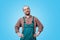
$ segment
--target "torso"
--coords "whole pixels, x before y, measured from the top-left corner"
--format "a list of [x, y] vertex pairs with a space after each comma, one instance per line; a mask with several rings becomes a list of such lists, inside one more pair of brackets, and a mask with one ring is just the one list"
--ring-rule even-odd
[[34, 17], [30, 17], [29, 19], [24, 17], [23, 18], [24, 22], [22, 23], [24, 23], [23, 28], [24, 28], [22, 32], [22, 33], [24, 36], [24, 37], [20, 39], [22, 40], [36, 40], [36, 39], [33, 35], [35, 34], [34, 27]]
[[[32, 19], [33, 17], [30, 17], [29, 19], [26, 18], [26, 24], [31, 24], [32, 23]], [[21, 18], [21, 26], [22, 26], [22, 30], [23, 30], [23, 27], [25, 27], [23, 26], [24, 25], [24, 19], [23, 18]], [[36, 29], [36, 21], [34, 17], [34, 29]], [[36, 30], [35, 31], [36, 31]]]

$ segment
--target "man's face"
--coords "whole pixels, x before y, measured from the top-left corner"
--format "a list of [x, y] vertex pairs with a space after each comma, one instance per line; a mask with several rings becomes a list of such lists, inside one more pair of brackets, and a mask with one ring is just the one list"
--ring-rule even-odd
[[27, 6], [26, 5], [23, 9], [23, 10], [25, 14], [25, 15], [29, 15], [30, 13], [30, 8]]

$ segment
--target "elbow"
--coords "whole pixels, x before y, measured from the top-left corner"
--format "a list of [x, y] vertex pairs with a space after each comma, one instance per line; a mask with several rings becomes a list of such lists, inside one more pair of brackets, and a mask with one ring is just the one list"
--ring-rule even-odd
[[15, 26], [15, 33], [19, 32], [19, 27]]
[[17, 27], [15, 25], [15, 33], [17, 33]]
[[44, 28], [42, 24], [42, 32]]

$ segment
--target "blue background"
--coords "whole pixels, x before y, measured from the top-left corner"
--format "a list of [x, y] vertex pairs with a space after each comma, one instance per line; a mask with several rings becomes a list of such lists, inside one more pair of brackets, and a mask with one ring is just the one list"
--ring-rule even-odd
[[24, 16], [24, 14], [22, 10], [23, 6], [25, 5], [29, 5], [31, 9], [31, 15], [35, 16], [40, 20], [44, 27], [43, 31], [37, 38], [37, 40], [60, 40], [60, 1], [58, 0], [0, 0], [0, 40], [20, 40], [16, 33], [15, 32], [15, 25], [19, 18]]

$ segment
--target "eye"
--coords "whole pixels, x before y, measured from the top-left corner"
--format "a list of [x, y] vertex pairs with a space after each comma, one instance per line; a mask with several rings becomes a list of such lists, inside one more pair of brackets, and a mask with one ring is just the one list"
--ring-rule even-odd
[[26, 10], [25, 8], [24, 11]]
[[28, 7], [27, 9], [29, 9]]

